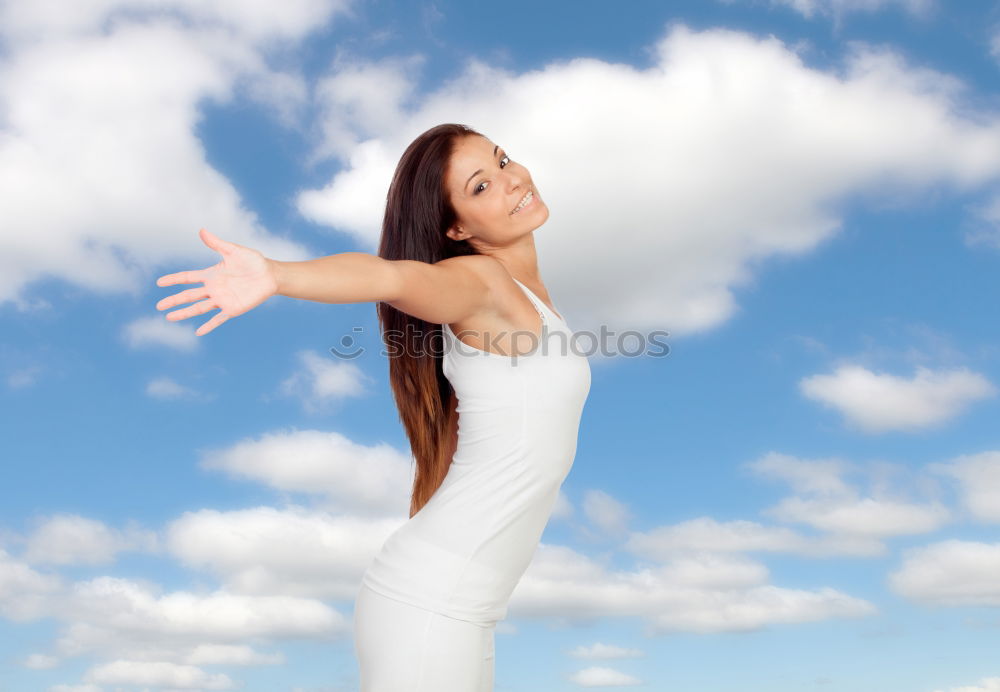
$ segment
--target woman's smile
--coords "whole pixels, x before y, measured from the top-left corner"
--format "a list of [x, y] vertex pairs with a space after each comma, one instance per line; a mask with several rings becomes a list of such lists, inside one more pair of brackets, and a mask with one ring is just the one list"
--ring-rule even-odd
[[517, 206], [510, 212], [511, 215], [515, 214], [525, 207], [530, 205], [534, 199], [534, 194], [530, 189], [519, 202]]

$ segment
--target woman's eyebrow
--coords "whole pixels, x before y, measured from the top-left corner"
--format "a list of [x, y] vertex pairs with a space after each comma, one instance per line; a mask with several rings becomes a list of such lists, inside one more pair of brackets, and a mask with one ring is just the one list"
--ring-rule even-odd
[[[468, 179], [463, 189], [467, 189], [469, 182], [477, 175], [483, 172], [483, 169], [479, 169], [473, 173]], [[495, 145], [493, 155], [495, 158], [498, 148], [499, 150], [499, 145]]]
[[467, 189], [468, 185], [475, 176], [483, 172], [483, 169], [479, 169], [473, 173], [468, 179], [467, 181], [464, 189]]

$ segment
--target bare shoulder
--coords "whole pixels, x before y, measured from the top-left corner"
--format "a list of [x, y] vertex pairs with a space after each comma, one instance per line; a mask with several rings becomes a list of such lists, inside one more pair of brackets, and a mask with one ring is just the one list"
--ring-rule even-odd
[[480, 308], [448, 323], [452, 331], [467, 345], [480, 350], [489, 350], [500, 355], [518, 353], [525, 345], [519, 342], [515, 343], [514, 334], [527, 332], [538, 333], [540, 317], [535, 307], [519, 288], [505, 265], [495, 258], [485, 255], [467, 255], [445, 259], [436, 264], [449, 263], [449, 267], [463, 272], [467, 271], [476, 276], [475, 283], [485, 287], [487, 295]]
[[489, 286], [492, 287], [497, 283], [510, 280], [509, 273], [500, 261], [491, 256], [482, 254], [474, 254], [472, 255], [463, 255], [447, 258], [436, 263], [437, 265], [455, 267], [460, 267], [469, 271], [473, 272]]
[[497, 259], [488, 255], [476, 254], [457, 256], [440, 261], [436, 264], [456, 268], [473, 273], [482, 284], [486, 286], [489, 294], [489, 304], [493, 312], [508, 313], [513, 297], [516, 302], [518, 290], [507, 268]]
[[489, 256], [471, 255], [449, 258], [433, 263], [409, 260], [397, 260], [393, 262], [396, 278], [392, 292], [392, 298], [386, 302], [396, 308], [420, 319], [434, 323], [451, 323], [485, 314], [495, 314], [505, 309], [499, 305], [506, 305], [508, 300], [504, 285], [513, 283], [503, 264]]

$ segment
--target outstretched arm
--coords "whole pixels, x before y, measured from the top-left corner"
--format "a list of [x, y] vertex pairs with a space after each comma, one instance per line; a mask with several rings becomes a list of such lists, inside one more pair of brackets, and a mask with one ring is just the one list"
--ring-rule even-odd
[[386, 302], [407, 313], [433, 323], [455, 322], [475, 312], [493, 307], [493, 294], [489, 287], [506, 274], [501, 264], [491, 257], [479, 256], [450, 258], [433, 264], [407, 260], [390, 261], [367, 253], [347, 252], [305, 261], [283, 262], [264, 257], [259, 251], [226, 241], [202, 229], [200, 235], [204, 243], [221, 254], [221, 262], [206, 269], [179, 272], [161, 276], [156, 285], [167, 286], [182, 283], [204, 283], [160, 300], [156, 306], [159, 311], [197, 300], [194, 305], [167, 313], [166, 320], [177, 321], [219, 308], [219, 312], [195, 331], [198, 336], [206, 334], [230, 318], [246, 312], [274, 295], [331, 303]]
[[434, 263], [408, 260], [386, 260], [377, 256], [358, 252], [347, 252], [304, 261], [293, 262], [269, 261], [273, 263], [278, 294], [296, 298], [332, 303], [385, 302], [402, 311], [432, 323], [454, 322], [490, 306], [493, 297], [489, 287], [505, 270], [495, 259], [484, 256], [451, 258]]
[[276, 294], [294, 298], [329, 303], [352, 303], [387, 300], [393, 296], [392, 282], [395, 278], [392, 263], [375, 255], [358, 252], [345, 252], [303, 261], [288, 261], [268, 260], [276, 281]]

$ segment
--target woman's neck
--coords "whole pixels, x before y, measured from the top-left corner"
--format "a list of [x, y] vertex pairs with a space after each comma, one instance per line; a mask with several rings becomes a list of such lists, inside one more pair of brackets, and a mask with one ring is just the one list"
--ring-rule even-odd
[[504, 247], [492, 249], [489, 254], [501, 262], [510, 274], [519, 281], [523, 283], [540, 284], [541, 280], [537, 260], [537, 255], [533, 237], [533, 233], [528, 233], [513, 244]]

